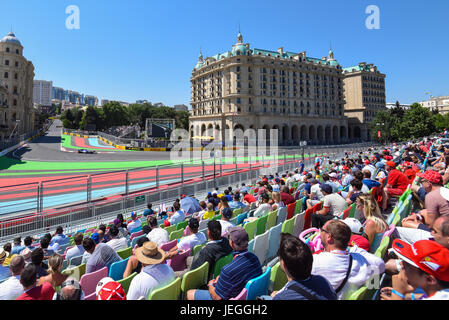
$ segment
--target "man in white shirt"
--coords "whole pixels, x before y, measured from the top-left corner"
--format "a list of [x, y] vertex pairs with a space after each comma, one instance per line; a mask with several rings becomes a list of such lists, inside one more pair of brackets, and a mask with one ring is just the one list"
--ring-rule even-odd
[[137, 214], [135, 212], [131, 212], [131, 216], [132, 220], [127, 226], [127, 230], [131, 233], [134, 231], [131, 231], [140, 227], [142, 223], [141, 223], [140, 219], [137, 219]]
[[322, 253], [314, 255], [312, 274], [324, 276], [332, 285], [338, 296], [339, 300], [347, 299], [353, 292], [361, 287], [373, 276], [377, 276], [381, 274], [385, 271], [385, 264], [383, 259], [379, 258], [356, 246], [352, 247], [348, 253], [347, 249], [351, 236], [351, 230], [345, 223], [339, 220], [329, 220], [321, 230], [321, 240], [325, 250]]
[[369, 170], [371, 172], [371, 176], [374, 177], [376, 170], [377, 170], [376, 167], [371, 164], [369, 160], [365, 160], [365, 167], [363, 167], [362, 171]]
[[123, 249], [128, 248], [128, 242], [126, 238], [124, 237], [119, 237], [119, 228], [114, 225], [115, 226], [111, 226], [109, 230], [109, 234], [111, 238], [106, 244], [112, 248], [116, 251]]
[[74, 257], [81, 256], [84, 254], [85, 250], [82, 244], [82, 243], [84, 236], [82, 233], [76, 233], [74, 237], [74, 242], [75, 246], [68, 250], [66, 254], [66, 259], [69, 263], [70, 261], [70, 259]]
[[170, 224], [170, 226], [176, 225], [176, 224], [184, 221], [185, 219], [185, 215], [184, 211], [180, 208], [180, 204], [179, 202], [175, 202], [173, 205], [173, 207], [175, 211], [172, 215], [168, 220]]
[[199, 221], [195, 218], [190, 218], [188, 226], [192, 234], [188, 236], [181, 238], [177, 245], [172, 248], [166, 255], [166, 259], [170, 259], [174, 256], [184, 251], [186, 251], [204, 243], [207, 241], [206, 237], [203, 232], [198, 232], [199, 225]]
[[25, 261], [22, 255], [17, 255], [11, 260], [9, 268], [10, 268], [12, 276], [2, 283], [0, 285], [0, 300], [14, 300], [18, 297], [22, 295], [24, 292], [23, 286], [20, 282], [20, 275], [25, 266]]
[[[322, 201], [322, 200], [324, 196], [321, 191], [320, 184], [318, 180], [317, 179], [313, 179], [311, 182], [311, 190], [310, 197], [307, 201], [307, 207], [310, 208]], [[316, 197], [316, 201], [315, 199]]]
[[330, 185], [324, 184], [321, 186], [321, 190], [324, 196], [323, 201], [323, 205], [322, 209], [312, 214], [312, 227], [316, 228], [320, 228], [328, 221], [340, 215], [344, 211], [349, 207], [345, 200], [339, 194], [333, 193]]
[[149, 241], [144, 243], [144, 245], [135, 251], [135, 255], [142, 265], [142, 271], [134, 277], [130, 285], [127, 296], [127, 300], [137, 300], [140, 298], [148, 299], [149, 294], [154, 290], [170, 284], [175, 278], [174, 270], [168, 265], [162, 263], [166, 260], [166, 255], [164, 251], [158, 248], [157, 244], [151, 241]]
[[151, 230], [147, 235], [147, 238], [151, 241], [156, 243], [159, 247], [164, 244], [169, 242], [169, 235], [167, 231], [165, 229], [159, 228], [157, 221], [157, 219], [153, 216], [151, 216], [147, 218], [148, 222], [148, 225]]
[[220, 219], [219, 221], [221, 225], [222, 229], [222, 237], [226, 237], [229, 228], [235, 227], [236, 226], [232, 223], [230, 221], [233, 215], [233, 211], [229, 208], [223, 208], [222, 213], [221, 211], [222, 217], [221, 221]]

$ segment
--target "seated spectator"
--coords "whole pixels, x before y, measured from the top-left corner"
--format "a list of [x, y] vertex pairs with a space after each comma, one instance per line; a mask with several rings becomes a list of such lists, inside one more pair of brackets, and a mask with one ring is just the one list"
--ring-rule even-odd
[[362, 181], [355, 179], [350, 182], [350, 183], [353, 189], [348, 194], [346, 198], [346, 203], [349, 205], [351, 205], [356, 202], [358, 196], [364, 192], [360, 191], [362, 190], [363, 185]]
[[235, 227], [235, 225], [229, 221], [231, 220], [233, 215], [233, 211], [229, 208], [224, 208], [221, 213], [222, 217], [219, 221], [221, 225], [222, 229], [222, 235], [223, 237], [227, 236], [227, 231], [228, 233], [229, 228]]
[[40, 277], [38, 281], [38, 286], [42, 285], [46, 282], [50, 283], [53, 287], [54, 288], [61, 286], [62, 283], [67, 279], [68, 275], [63, 275], [61, 272], [63, 265], [63, 257], [59, 254], [56, 253], [51, 256], [48, 260], [48, 267], [49, 265], [48, 271], [47, 269], [48, 275], [46, 276]]
[[281, 208], [285, 206], [281, 199], [281, 195], [280, 192], [274, 192], [273, 190], [272, 196], [273, 204], [271, 209], [272, 211], [276, 211]]
[[233, 201], [229, 202], [228, 201], [229, 208], [233, 209], [231, 210], [240, 209], [241, 207], [242, 211], [246, 211], [244, 209], [248, 208], [248, 205], [247, 205], [240, 201], [240, 194], [236, 193], [233, 198]]
[[363, 184], [367, 186], [369, 189], [370, 190], [374, 188], [375, 187], [380, 187], [381, 185], [378, 181], [371, 179], [372, 175], [371, 171], [367, 170], [364, 170], [363, 173], [363, 177], [364, 179], [362, 180]]
[[269, 202], [270, 199], [268, 195], [269, 194], [263, 193], [260, 197], [261, 202], [260, 203], [253, 215], [253, 218], [257, 218], [256, 219], [265, 215], [269, 213], [272, 209], [272, 208]]
[[54, 253], [56, 252], [52, 251], [54, 250], [48, 249], [48, 247], [50, 243], [48, 237], [43, 237], [40, 241], [40, 247], [43, 249], [44, 253], [44, 260], [45, 260]]
[[101, 279], [97, 285], [96, 290], [96, 294], [97, 300], [110, 301], [122, 301], [127, 300], [125, 291], [121, 284], [115, 281], [111, 277], [106, 277]]
[[76, 278], [68, 277], [61, 285], [61, 287], [59, 293], [58, 292], [54, 294], [53, 300], [71, 301], [75, 301], [84, 300], [84, 294], [82, 290], [81, 286], [78, 280], [74, 279]]
[[94, 240], [90, 238], [83, 239], [83, 246], [86, 252], [90, 253], [90, 256], [86, 264], [86, 273], [94, 272], [103, 268], [104, 267], [110, 267], [112, 263], [117, 262], [122, 260], [114, 250], [106, 244], [101, 243], [95, 244]]
[[[123, 214], [117, 214], [118, 223], [120, 224], [119, 228], [121, 227], [126, 229], [127, 228], [127, 224], [126, 224], [124, 219]], [[114, 224], [117, 225], [115, 222], [114, 220]]]
[[386, 169], [388, 173], [388, 181], [386, 186], [384, 187], [382, 209], [386, 210], [389, 203], [391, 197], [399, 197], [405, 192], [408, 187], [409, 183], [408, 178], [400, 171], [396, 169], [396, 163], [392, 161], [388, 161], [386, 164]]
[[321, 239], [324, 251], [319, 254], [315, 254], [313, 263], [312, 274], [324, 276], [331, 284], [338, 296], [339, 300], [344, 300], [353, 292], [365, 284], [368, 279], [374, 275], [383, 273], [385, 270], [385, 265], [383, 260], [356, 246], [350, 248], [348, 253], [347, 249], [351, 236], [351, 230], [345, 223], [339, 220], [329, 220], [321, 230]]
[[172, 226], [184, 221], [185, 219], [185, 215], [184, 211], [180, 208], [180, 204], [179, 202], [175, 202], [173, 205], [174, 213], [169, 215], [170, 218], [164, 222], [166, 225], [167, 226]]
[[175, 279], [174, 272], [170, 265], [164, 264], [165, 258], [165, 252], [159, 248], [156, 243], [150, 241], [143, 244], [141, 248], [136, 249], [135, 254], [137, 258], [142, 264], [143, 268], [139, 274], [134, 277], [130, 285], [127, 296], [127, 300], [137, 300], [141, 298], [147, 299], [150, 293], [154, 290], [167, 285]]
[[56, 242], [59, 246], [58, 247], [69, 243], [70, 241], [70, 239], [63, 233], [63, 229], [62, 226], [58, 226], [56, 230], [55, 234], [52, 238], [50, 244], [52, 247]]
[[356, 201], [357, 207], [356, 207], [361, 216], [362, 219], [365, 218], [364, 229], [364, 235], [369, 242], [370, 246], [376, 248], [380, 245], [381, 237], [377, 237], [375, 242], [376, 235], [381, 234], [389, 230], [389, 227], [382, 215], [379, 207], [375, 199], [370, 193], [359, 195]]
[[117, 228], [118, 226], [119, 231], [119, 235], [120, 237], [124, 237], [128, 236], [129, 232], [128, 231], [125, 224], [125, 227], [123, 227], [123, 224], [119, 218], [116, 218], [113, 222], [113, 223]]
[[227, 189], [228, 190], [224, 190], [224, 197], [226, 198], [227, 202], [229, 202], [233, 201], [233, 199], [232, 195], [231, 195], [229, 190]]
[[210, 219], [215, 216], [214, 204], [212, 203], [208, 203], [207, 206], [207, 211], [203, 214], [202, 219], [202, 220], [206, 220]]
[[110, 227], [109, 233], [111, 238], [106, 244], [116, 251], [127, 248], [128, 246], [128, 242], [127, 238], [123, 237], [119, 237], [119, 230], [115, 225]]
[[[136, 272], [136, 273], [140, 273], [142, 266], [141, 262], [137, 259], [137, 258], [134, 254], [129, 257], [126, 268], [123, 275], [123, 279], [127, 278], [129, 276], [133, 273]], [[137, 246], [138, 248], [142, 247], [144, 243], [150, 241], [147, 237], [142, 237], [137, 240]]]
[[200, 220], [204, 217], [203, 216], [207, 211], [207, 203], [204, 201], [200, 201], [199, 206], [200, 204], [201, 210], [200, 212], [194, 213], [192, 217], [194, 217]]
[[225, 208], [229, 208], [229, 206], [227, 198], [224, 196], [220, 198], [220, 202], [218, 206], [218, 210], [221, 212], [222, 209]]
[[128, 223], [127, 228], [127, 230], [131, 233], [135, 232], [135, 230], [141, 228], [141, 223], [140, 219], [137, 218], [137, 214], [135, 212], [131, 212], [131, 217], [132, 221]]
[[192, 233], [191, 235], [184, 237], [179, 240], [178, 244], [173, 247], [166, 255], [166, 259], [170, 259], [176, 255], [193, 248], [198, 245], [204, 244], [207, 240], [205, 236], [202, 232], [198, 232], [199, 225], [199, 221], [195, 218], [190, 218], [188, 226]]
[[250, 191], [246, 188], [245, 188], [241, 190], [242, 196], [243, 194], [243, 202], [248, 205], [252, 205], [250, 204], [257, 202], [257, 199], [252, 195], [247, 192]]
[[150, 216], [148, 215], [153, 215], [154, 213], [154, 212], [152, 208], [152, 204], [150, 203], [148, 203], [147, 207], [148, 208], [144, 210], [143, 215], [145, 217]]
[[287, 206], [290, 204], [295, 202], [294, 198], [291, 195], [288, 187], [287, 186], [283, 186], [281, 189], [281, 199], [285, 206]]
[[354, 218], [346, 218], [345, 220], [341, 220], [351, 229], [351, 236], [350, 241], [348, 245], [350, 247], [358, 246], [360, 248], [366, 250], [368, 253], [370, 249], [370, 244], [367, 238], [366, 238], [362, 236], [364, 228], [360, 221]]
[[319, 180], [315, 179], [311, 179], [311, 190], [309, 195], [309, 199], [307, 199], [306, 204], [309, 209], [321, 202], [324, 196], [321, 191]]
[[[96, 232], [91, 235], [90, 239], [94, 241], [94, 245], [96, 245], [100, 243], [100, 235]], [[91, 255], [91, 253], [85, 250], [84, 254], [83, 252], [82, 264], [86, 263], [87, 265], [87, 262]], [[84, 244], [83, 247], [84, 249]]]
[[148, 219], [148, 225], [151, 229], [151, 231], [147, 234], [147, 238], [151, 241], [156, 243], [159, 247], [164, 244], [169, 242], [169, 236], [168, 232], [164, 229], [159, 227], [156, 217], [152, 216], [150, 216], [146, 219]]
[[338, 185], [331, 181], [331, 178], [329, 174], [324, 172], [322, 176], [324, 184], [327, 184], [331, 186], [332, 190], [333, 193], [337, 193], [339, 190], [339, 185]]
[[44, 252], [42, 248], [37, 248], [31, 252], [31, 264], [32, 264], [36, 267], [37, 279], [48, 275], [47, 268], [48, 270], [48, 265], [43, 262], [44, 258]]
[[34, 264], [30, 264], [25, 267], [21, 273], [20, 278], [20, 283], [22, 284], [24, 292], [23, 294], [16, 298], [16, 300], [52, 300], [55, 293], [55, 290], [49, 282], [45, 282], [44, 284], [37, 286], [37, 269]]
[[220, 221], [209, 221], [207, 225], [208, 231], [207, 230], [209, 240], [206, 244], [193, 259], [191, 266], [191, 271], [199, 267], [207, 261], [209, 264], [209, 273], [211, 273], [214, 267], [217, 260], [231, 253], [233, 249], [231, 247], [227, 238], [222, 237], [222, 229]]
[[288, 280], [287, 284], [278, 292], [274, 291], [271, 296], [275, 300], [337, 300], [337, 295], [328, 281], [322, 276], [311, 274], [313, 261], [313, 256], [309, 247], [296, 237], [289, 234], [282, 234], [281, 241], [278, 253], [281, 268], [285, 273]]
[[0, 248], [0, 281], [6, 279], [10, 277], [10, 269], [9, 267], [4, 265], [4, 262], [5, 260], [8, 256], [9, 255], [7, 251], [6, 251], [2, 248]]
[[110, 239], [110, 235], [108, 231], [107, 233], [107, 228], [105, 224], [100, 224], [97, 231], [100, 235], [100, 242], [103, 243], [107, 243]]
[[402, 300], [416, 288], [420, 287], [426, 293], [420, 300], [449, 300], [449, 250], [434, 241], [426, 240], [417, 241], [412, 245], [398, 239], [393, 241], [393, 251], [401, 260], [400, 264], [403, 269], [404, 275], [403, 281], [393, 281], [393, 287], [382, 288], [381, 295], [381, 300]]
[[47, 250], [49, 251], [48, 255], [46, 252], [46, 256], [48, 256], [58, 251], [60, 246], [59, 243], [56, 242], [52, 243], [52, 236], [49, 232], [42, 237], [47, 239], [49, 244], [48, 245]]
[[[0, 300], [14, 300], [18, 297], [24, 293], [23, 287], [20, 282], [20, 275], [25, 267], [25, 261], [22, 255], [16, 255], [11, 261], [9, 268], [10, 268], [11, 276], [7, 280], [0, 284]], [[0, 260], [1, 263], [1, 257]]]
[[8, 267], [12, 258], [12, 253], [11, 255], [12, 247], [11, 243], [5, 243], [3, 246], [3, 250], [6, 252], [6, 256], [4, 261], [2, 265]]
[[85, 251], [83, 245], [82, 246], [83, 237], [84, 239], [83, 233], [76, 233], [74, 237], [74, 247], [73, 247], [68, 250], [67, 250], [65, 259], [66, 259], [69, 263], [71, 258], [81, 256], [83, 255]]
[[350, 168], [347, 166], [343, 166], [342, 171], [342, 182], [341, 184], [343, 188], [349, 185], [350, 183], [354, 178], [352, 174], [350, 172]]
[[220, 275], [216, 279], [212, 279], [208, 284], [209, 290], [189, 290], [187, 293], [187, 300], [228, 300], [237, 296], [243, 289], [248, 281], [262, 275], [262, 269], [258, 257], [247, 250], [249, 239], [247, 232], [242, 227], [236, 227], [229, 230], [229, 242], [234, 251], [234, 258], [232, 262], [222, 268]]
[[333, 193], [330, 185], [326, 184], [321, 184], [321, 191], [323, 195], [323, 205], [322, 209], [312, 214], [312, 227], [316, 228], [320, 228], [328, 221], [340, 216], [342, 212], [346, 210], [348, 206], [344, 199], [340, 195]]
[[27, 236], [24, 240], [25, 249], [21, 252], [21, 255], [25, 258], [25, 262], [28, 263], [30, 262], [31, 252], [36, 248], [32, 246], [33, 239], [31, 238], [33, 237]]
[[11, 251], [11, 255], [18, 254], [20, 254], [25, 248], [25, 246], [22, 246], [21, 243], [21, 236], [14, 238], [13, 242], [13, 246]]

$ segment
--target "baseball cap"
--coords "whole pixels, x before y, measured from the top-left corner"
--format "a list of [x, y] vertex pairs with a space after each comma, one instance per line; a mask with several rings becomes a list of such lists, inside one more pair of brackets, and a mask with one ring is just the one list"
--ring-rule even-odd
[[232, 218], [233, 213], [232, 209], [231, 209], [227, 207], [225, 208], [223, 208], [222, 212], [223, 218], [224, 216], [227, 220], [228, 219]]
[[338, 178], [338, 175], [334, 172], [333, 172], [328, 175], [332, 178]]
[[328, 184], [321, 184], [320, 189], [328, 194], [332, 194], [332, 187]]
[[99, 233], [96, 232], [91, 235], [91, 239], [97, 244], [98, 244], [100, 240], [100, 236]]
[[115, 281], [111, 278], [109, 277], [105, 277], [99, 281], [96, 287], [96, 290], [97, 300], [126, 300], [126, 294], [121, 284]]
[[136, 217], [136, 213], [135, 212], [131, 212], [131, 216], [132, 218]]
[[386, 161], [386, 165], [392, 168], [396, 168], [396, 166], [397, 166], [395, 162], [391, 161], [388, 161], [387, 163]]
[[421, 240], [416, 242], [411, 245], [397, 238], [393, 243], [393, 249], [400, 259], [418, 268], [442, 281], [449, 281], [449, 250], [436, 242], [431, 240]]
[[362, 234], [363, 230], [363, 227], [361, 223], [358, 219], [352, 218], [347, 218], [344, 220], [342, 220], [351, 230], [352, 233], [357, 234]]
[[410, 167], [413, 165], [411, 163], [406, 161], [407, 162], [403, 162], [402, 165], [402, 166], [406, 167]]
[[341, 169], [344, 170], [350, 170], [349, 167], [345, 166]]
[[427, 171], [423, 173], [419, 173], [418, 171], [417, 176], [418, 176], [429, 181], [430, 182], [436, 184], [443, 185], [443, 180], [442, 176], [438, 172], [431, 170], [427, 170]]
[[370, 161], [369, 160], [365, 160], [365, 162], [363, 162], [367, 165], [371, 164], [370, 163]]
[[188, 224], [190, 229], [192, 229], [197, 230], [199, 227], [199, 223], [198, 219], [194, 218], [192, 218], [190, 219]]
[[246, 230], [241, 227], [233, 227], [229, 229], [228, 228], [228, 233], [230, 240], [232, 240], [237, 246], [241, 247], [245, 247], [248, 245], [249, 239], [248, 232], [247, 234]]

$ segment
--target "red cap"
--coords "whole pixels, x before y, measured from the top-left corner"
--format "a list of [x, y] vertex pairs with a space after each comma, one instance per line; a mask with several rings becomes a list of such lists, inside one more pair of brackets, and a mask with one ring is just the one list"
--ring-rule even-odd
[[365, 164], [368, 165], [370, 164], [370, 161], [369, 160], [365, 160]]
[[437, 172], [432, 170], [428, 170], [424, 173], [422, 173], [418, 172], [417, 175], [418, 176], [429, 181], [430, 182], [436, 184], [443, 185], [443, 180], [442, 175]]
[[121, 284], [117, 282], [113, 281], [105, 284], [99, 291], [97, 295], [97, 300], [126, 300], [126, 294]]
[[413, 165], [409, 162], [405, 162], [401, 165], [403, 166], [406, 167], [410, 167]]
[[442, 281], [449, 281], [449, 250], [436, 242], [431, 240], [424, 240], [418, 241], [411, 245], [397, 238], [393, 243], [393, 249], [400, 258], [406, 262], [418, 268]]
[[341, 169], [346, 170], [350, 171], [348, 170], [350, 170], [349, 167], [345, 166]]
[[386, 161], [386, 165], [392, 168], [396, 168], [396, 163], [392, 161], [388, 161], [387, 163]]

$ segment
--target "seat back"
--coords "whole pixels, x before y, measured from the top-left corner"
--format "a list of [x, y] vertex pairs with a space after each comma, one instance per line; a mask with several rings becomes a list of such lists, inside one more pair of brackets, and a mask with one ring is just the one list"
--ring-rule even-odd
[[384, 237], [381, 242], [379, 246], [375, 252], [374, 251], [374, 255], [375, 255], [380, 258], [383, 259], [390, 243], [390, 237]]
[[247, 291], [247, 295], [246, 300], [255, 300], [259, 296], [265, 295], [267, 294], [270, 281], [270, 277], [271, 269], [269, 266], [264, 273], [258, 277], [250, 280], [247, 283], [245, 287]]
[[214, 266], [213, 271], [213, 277], [215, 278], [220, 274], [221, 270], [223, 267], [233, 261], [233, 257], [232, 253], [231, 253], [217, 260]]
[[302, 212], [302, 198], [296, 201], [295, 214], [300, 214], [298, 213]]
[[85, 263], [78, 266], [68, 269], [63, 270], [62, 273], [62, 274], [67, 275], [73, 277], [79, 281], [81, 278], [85, 273], [86, 268], [86, 264]]
[[177, 230], [170, 233], [169, 240], [172, 241], [178, 239], [179, 239], [183, 236], [184, 230], [185, 229], [179, 229], [181, 230]]
[[117, 254], [123, 259], [129, 258], [132, 254], [133, 247], [127, 247], [129, 248], [125, 248], [117, 251]]
[[177, 245], [177, 239], [175, 239], [171, 241], [160, 246], [160, 250], [161, 248], [162, 250], [167, 252], [171, 249]]
[[59, 252], [62, 256], [63, 255], [66, 253], [66, 249], [67, 251], [69, 247], [71, 247], [70, 243], [68, 242], [69, 243], [59, 246], [58, 250], [58, 254]]
[[165, 229], [168, 233], [169, 234], [174, 231], [176, 231], [177, 226], [175, 225], [171, 225], [165, 228]]
[[236, 208], [238, 209], [234, 209], [233, 212], [232, 218], [234, 218], [238, 216], [238, 215], [242, 213], [242, 208]]
[[184, 221], [179, 223], [176, 225], [176, 230], [185, 229], [187, 227], [188, 223], [188, 221]]
[[129, 239], [131, 241], [135, 238], [140, 236], [144, 234], [144, 232], [145, 231], [141, 230], [140, 231], [132, 233]]
[[187, 267], [186, 260], [191, 254], [192, 250], [190, 249], [189, 249], [185, 251], [172, 257], [168, 262], [168, 266], [169, 265], [172, 267], [173, 271], [182, 271], [186, 269]]
[[206, 244], [199, 244], [201, 245], [196, 245], [193, 249], [191, 254], [193, 255], [191, 256], [195, 256]]
[[311, 209], [307, 209], [304, 214], [304, 225], [303, 230], [306, 230], [310, 228], [311, 226], [311, 220], [313, 212], [313, 210]]
[[199, 226], [199, 230], [201, 230], [207, 228], [207, 225], [210, 220], [208, 219], [206, 220], [201, 220]]
[[201, 287], [202, 286], [207, 284], [209, 267], [209, 263], [206, 261], [204, 264], [197, 268], [188, 272], [182, 277], [181, 290], [185, 296], [188, 290], [193, 289], [197, 289]]
[[237, 217], [236, 225], [238, 225], [242, 224], [244, 220], [248, 217], [248, 212], [244, 212], [244, 213], [239, 214]]
[[109, 277], [110, 277], [116, 281], [123, 279], [123, 274], [126, 268], [129, 258], [126, 259], [121, 261], [114, 262], [110, 267], [109, 270]]
[[272, 269], [270, 276], [270, 290], [273, 291], [278, 291], [283, 288], [288, 281], [287, 277], [285, 273], [280, 266], [280, 262], [278, 262]]
[[348, 300], [363, 300], [368, 290], [366, 286], [364, 286], [362, 287], [353, 293], [349, 296]]
[[84, 300], [88, 301], [97, 300], [97, 297], [96, 292], [95, 292], [91, 293], [91, 294], [84, 297]]
[[248, 249], [248, 252], [254, 253], [254, 239], [250, 240], [252, 241], [249, 241], [247, 251]]
[[278, 214], [276, 224], [282, 223], [286, 220], [287, 214], [287, 209], [284, 207], [278, 209]]
[[255, 236], [257, 235], [261, 235], [261, 234], [265, 233], [266, 229], [267, 222], [268, 218], [268, 214], [264, 216], [259, 218], [257, 221], [257, 224]]
[[314, 213], [315, 213], [320, 210], [321, 210], [323, 206], [323, 202], [322, 201], [313, 206], [312, 211]]
[[351, 211], [350, 209], [349, 217], [351, 218], [355, 218], [356, 212], [356, 205], [354, 202], [350, 207]]
[[277, 211], [275, 210], [276, 211], [269, 212], [266, 225], [266, 230], [270, 230], [272, 227], [276, 225], [277, 215]]
[[269, 245], [269, 231], [266, 231], [266, 232], [262, 234], [255, 237], [254, 242], [254, 247], [253, 252], [259, 259], [260, 264], [263, 265], [265, 264], [267, 256]]
[[299, 213], [301, 214], [297, 214], [294, 218], [295, 219], [293, 231], [293, 236], [298, 237], [299, 237], [300, 233], [304, 230], [305, 214], [306, 213]]
[[351, 207], [347, 207], [349, 208], [345, 210], [340, 216], [341, 219], [344, 220], [348, 218], [350, 214], [351, 210]]
[[292, 203], [287, 206], [287, 214], [286, 218], [287, 220], [291, 219], [294, 215], [295, 213], [296, 203]]
[[209, 220], [213, 221], [220, 220], [221, 219], [221, 215], [219, 214], [217, 215], [216, 215]]
[[247, 295], [247, 291], [245, 287], [238, 296], [234, 298], [228, 299], [231, 300], [246, 300]]
[[128, 294], [128, 291], [133, 278], [137, 275], [137, 272], [134, 272], [126, 278], [116, 281], [121, 284], [126, 294]]
[[81, 264], [83, 256], [84, 255], [79, 255], [81, 256], [78, 256], [70, 258], [69, 265], [71, 267], [82, 265]]
[[141, 235], [134, 237], [131, 242], [131, 248], [134, 248], [136, 246], [137, 242], [140, 238], [143, 238], [147, 236], [146, 234], [141, 234]]
[[94, 272], [86, 274], [83, 275], [80, 280], [80, 284], [85, 295], [89, 295], [95, 292], [96, 290], [96, 286], [101, 279], [108, 276], [108, 267], [104, 267]]
[[293, 230], [295, 221], [295, 217], [290, 218], [292, 219], [286, 220], [283, 224], [282, 229], [282, 233], [286, 233], [293, 234]]
[[249, 240], [251, 240], [253, 239], [256, 232], [256, 231], [258, 220], [254, 220], [254, 221], [246, 223], [244, 226], [244, 228], [247, 232], [249, 237]]
[[64, 250], [63, 254], [65, 257], [68, 251], [69, 250], [75, 246], [69, 244], [69, 246]]
[[278, 248], [279, 248], [281, 235], [282, 228], [282, 224], [280, 223], [269, 230], [268, 248], [267, 255], [267, 261], [268, 261], [276, 257]]

